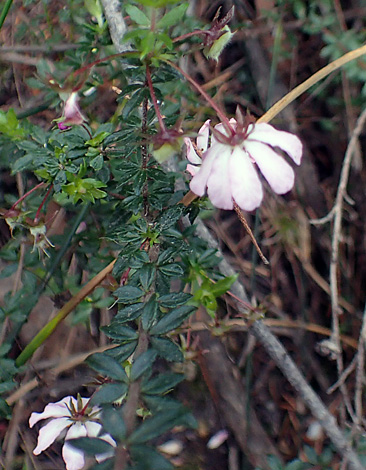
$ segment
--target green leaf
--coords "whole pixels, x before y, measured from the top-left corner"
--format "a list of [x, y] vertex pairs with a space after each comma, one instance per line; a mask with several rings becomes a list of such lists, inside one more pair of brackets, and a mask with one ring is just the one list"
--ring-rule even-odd
[[151, 369], [152, 365], [155, 360], [157, 353], [153, 349], [149, 349], [140, 355], [133, 363], [131, 368], [130, 377], [130, 381], [135, 381], [139, 378], [146, 372]]
[[183, 215], [186, 209], [183, 205], [179, 204], [165, 210], [157, 222], [156, 225], [157, 230], [162, 231], [167, 229], [173, 226]]
[[114, 295], [118, 298], [118, 302], [127, 304], [136, 302], [139, 299], [144, 295], [144, 292], [140, 289], [136, 287], [127, 285], [128, 286], [123, 286], [118, 288], [114, 291]]
[[177, 374], [172, 372], [168, 372], [159, 375], [151, 379], [150, 377], [146, 384], [142, 384], [141, 389], [142, 393], [149, 394], [153, 395], [164, 394], [171, 390], [184, 379], [184, 374]]
[[104, 139], [110, 135], [110, 132], [102, 132], [98, 134], [93, 138], [91, 139], [86, 141], [85, 144], [86, 146], [97, 147], [104, 141]]
[[159, 305], [156, 300], [155, 296], [152, 296], [149, 300], [145, 305], [143, 312], [142, 319], [142, 325], [144, 330], [147, 331], [151, 328], [156, 321], [157, 315], [159, 311]]
[[127, 343], [126, 344], [119, 346], [109, 350], [105, 353], [109, 356], [122, 363], [123, 362], [131, 356], [136, 348], [137, 344], [137, 341], [133, 342]]
[[110, 325], [104, 326], [100, 328], [107, 336], [122, 343], [134, 341], [138, 340], [138, 333], [132, 328], [124, 325], [125, 322], [119, 322], [115, 319]]
[[82, 437], [75, 439], [68, 439], [67, 443], [89, 455], [94, 455], [108, 453], [113, 453], [114, 447], [110, 444], [102, 439], [91, 437]]
[[174, 8], [167, 13], [158, 21], [157, 25], [156, 25], [158, 29], [162, 29], [175, 25], [179, 23], [183, 17], [189, 5], [188, 3], [184, 3]]
[[31, 169], [33, 166], [33, 162], [34, 156], [29, 154], [26, 154], [26, 155], [17, 159], [12, 165], [12, 173], [16, 173], [27, 169]]
[[185, 304], [192, 298], [191, 294], [180, 292], [176, 292], [178, 293], [172, 293], [164, 295], [160, 297], [159, 297], [158, 301], [161, 306], [167, 308], [172, 308], [180, 306]]
[[129, 381], [126, 373], [123, 368], [116, 360], [105, 353], [95, 353], [87, 358], [86, 362], [91, 368], [95, 370], [102, 375], [109, 377], [116, 380], [122, 381], [128, 383]]
[[149, 19], [140, 9], [133, 5], [127, 5], [126, 7], [126, 11], [127, 13], [134, 22], [141, 26], [149, 27], [150, 25], [150, 21]]
[[103, 166], [104, 162], [103, 156], [101, 155], [97, 155], [96, 157], [91, 160], [89, 164], [91, 168], [92, 168], [97, 171], [101, 170]]
[[4, 398], [0, 397], [0, 417], [9, 420], [11, 419], [12, 411], [11, 409]]
[[179, 404], [179, 405], [169, 408], [157, 414], [151, 418], [147, 418], [130, 436], [129, 441], [132, 444], [141, 444], [157, 437], [172, 428], [179, 425], [184, 425], [187, 423], [186, 416], [188, 413], [185, 407]]
[[133, 445], [130, 449], [132, 460], [144, 470], [172, 470], [174, 469], [173, 465], [154, 449], [150, 447], [141, 445]]
[[215, 283], [211, 289], [210, 289], [212, 294], [216, 297], [218, 297], [222, 295], [228, 291], [232, 285], [237, 279], [238, 278], [238, 274], [233, 275], [225, 277], [225, 278], [220, 280]]
[[155, 266], [151, 263], [147, 264], [146, 264], [140, 269], [139, 276], [142, 287], [145, 291], [148, 291], [154, 279], [156, 270]]
[[165, 275], [171, 277], [179, 277], [183, 276], [184, 272], [182, 267], [179, 264], [175, 263], [170, 263], [172, 264], [167, 264], [159, 267], [158, 269]]
[[109, 404], [114, 402], [118, 400], [122, 397], [127, 393], [128, 388], [127, 384], [119, 382], [121, 383], [107, 383], [101, 386], [99, 390], [94, 393], [91, 400], [91, 404], [96, 405], [105, 404]]
[[159, 356], [170, 362], [184, 362], [184, 357], [180, 347], [168, 338], [162, 337], [151, 337], [150, 341], [153, 348], [158, 352]]
[[123, 418], [123, 408], [118, 408], [116, 409], [110, 406], [103, 407], [102, 416], [103, 429], [111, 435], [117, 440], [121, 441], [125, 439], [126, 435], [126, 429], [125, 424]]
[[152, 335], [162, 335], [167, 333], [175, 329], [182, 324], [184, 320], [188, 318], [191, 313], [196, 310], [195, 306], [184, 305], [173, 310], [164, 316], [156, 325], [151, 328], [150, 333]]
[[128, 322], [134, 320], [139, 316], [142, 314], [143, 309], [145, 305], [145, 304], [141, 302], [139, 303], [133, 304], [118, 310], [118, 312], [115, 317], [115, 320], [117, 320], [120, 322]]

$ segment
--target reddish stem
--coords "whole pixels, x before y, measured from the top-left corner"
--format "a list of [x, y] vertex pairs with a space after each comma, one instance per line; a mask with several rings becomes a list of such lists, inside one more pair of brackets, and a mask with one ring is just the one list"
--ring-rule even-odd
[[162, 132], [166, 131], [165, 125], [161, 114], [153, 87], [153, 85], [151, 77], [150, 69], [148, 65], [146, 65], [146, 75], [147, 83], [149, 88], [150, 94], [153, 104], [159, 123]]
[[46, 193], [46, 194], [43, 199], [37, 211], [36, 215], [34, 219], [34, 222], [37, 223], [39, 219], [40, 213], [51, 191], [53, 187], [53, 184], [51, 184]]
[[[135, 51], [126, 51], [124, 52], [118, 53], [99, 59], [96, 60], [91, 63], [84, 66], [74, 72], [75, 77], [76, 76], [80, 74], [94, 66], [104, 62], [106, 62], [114, 58], [126, 56], [124, 55], [130, 55], [135, 53]], [[73, 90], [76, 91], [78, 90]]]
[[26, 193], [13, 204], [9, 210], [9, 211], [14, 210], [16, 206], [20, 203], [33, 192], [37, 189], [45, 185], [47, 183], [41, 182]]
[[229, 119], [223, 111], [213, 100], [198, 83], [183, 70], [172, 62], [166, 59], [165, 62], [175, 69], [185, 77], [199, 92], [206, 100], [212, 107], [220, 118], [227, 131], [233, 136], [235, 135], [235, 131], [231, 125]]
[[173, 39], [173, 43], [184, 40], [190, 37], [197, 36], [207, 36], [209, 33], [207, 31], [197, 30], [198, 31], [193, 31], [189, 33], [184, 34]]

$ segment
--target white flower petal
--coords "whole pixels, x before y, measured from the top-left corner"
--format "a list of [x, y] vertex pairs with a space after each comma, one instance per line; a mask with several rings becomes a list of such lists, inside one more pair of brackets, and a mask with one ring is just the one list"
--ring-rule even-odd
[[87, 433], [86, 427], [82, 424], [76, 421], [71, 427], [67, 433], [65, 439], [65, 443], [62, 449], [62, 457], [65, 462], [67, 470], [81, 470], [84, 466], [85, 460], [84, 453], [80, 450], [72, 446], [67, 440], [76, 438], [81, 437], [86, 437]]
[[263, 191], [261, 182], [255, 169], [247, 153], [238, 147], [236, 147], [231, 157], [230, 164], [230, 181], [232, 197], [242, 210], [251, 211], [257, 208], [261, 203], [263, 196]]
[[199, 165], [202, 161], [201, 157], [197, 154], [192, 143], [191, 139], [190, 139], [186, 137], [184, 138], [184, 142], [186, 146], [186, 154], [187, 158], [191, 163]]
[[294, 184], [294, 172], [290, 165], [279, 155], [267, 145], [258, 142], [250, 141], [246, 142], [246, 148], [248, 152], [256, 162], [260, 170], [270, 185], [274, 192], [278, 194], [284, 194], [291, 190]]
[[[114, 454], [115, 453], [111, 450], [110, 452], [106, 452], [102, 454], [99, 454], [95, 455], [95, 457], [98, 463], [102, 462], [107, 459], [113, 456]], [[113, 438], [108, 434], [104, 434], [100, 436], [99, 437], [110, 444], [114, 447], [118, 446], [117, 445]]]
[[102, 428], [101, 424], [98, 423], [93, 421], [86, 421], [84, 424], [85, 427], [87, 432], [87, 436], [92, 437], [97, 437], [99, 433]]
[[67, 100], [66, 100], [64, 109], [63, 118], [63, 124], [68, 125], [74, 124], [78, 125], [82, 124], [85, 120], [85, 118], [82, 114], [78, 104], [79, 98], [78, 94], [76, 92], [72, 92]]
[[202, 152], [206, 151], [208, 147], [209, 136], [210, 120], [207, 120], [200, 129], [196, 140], [197, 146], [198, 149]]
[[[32, 428], [34, 424], [41, 420], [53, 417], [53, 418], [64, 417], [70, 417], [70, 413], [68, 407], [71, 400], [76, 408], [77, 402], [74, 397], [68, 396], [57, 402], [48, 404], [42, 413], [33, 412], [30, 417], [29, 422], [29, 426]], [[86, 398], [81, 400], [87, 400]]]
[[233, 209], [233, 205], [232, 190], [229, 177], [229, 164], [232, 150], [230, 147], [226, 147], [224, 152], [218, 155], [211, 169], [207, 182], [207, 193], [209, 198], [214, 206], [223, 209], [229, 210]]
[[190, 188], [195, 195], [199, 196], [203, 196], [205, 193], [207, 185], [207, 181], [211, 171], [212, 167], [215, 162], [216, 158], [221, 151], [220, 144], [216, 144], [215, 146], [209, 148], [205, 153], [205, 157], [199, 171], [195, 174], [190, 183]]
[[43, 451], [51, 445], [60, 434], [63, 430], [72, 424], [70, 418], [63, 417], [57, 418], [52, 420], [40, 429], [38, 437], [37, 445], [33, 452], [35, 455], [39, 455]]
[[[262, 142], [273, 147], [278, 147], [287, 153], [298, 166], [301, 161], [303, 147], [299, 138], [295, 135], [291, 133], [277, 130], [272, 126], [266, 123], [259, 123], [254, 125], [254, 130], [250, 133], [248, 138], [244, 145], [246, 147], [248, 142], [255, 141]], [[248, 129], [249, 131], [253, 128], [252, 124]]]
[[199, 170], [200, 168], [199, 166], [191, 165], [192, 164], [187, 164], [186, 171], [187, 171], [192, 175], [190, 176], [195, 176]]

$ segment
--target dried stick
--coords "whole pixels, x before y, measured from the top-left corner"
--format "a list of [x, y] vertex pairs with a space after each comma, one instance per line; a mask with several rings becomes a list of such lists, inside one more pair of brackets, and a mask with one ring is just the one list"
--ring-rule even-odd
[[[356, 453], [349, 444], [337, 424], [335, 419], [330, 413], [318, 396], [306, 381], [302, 374], [283, 346], [261, 319], [252, 323], [249, 330], [263, 346], [287, 379], [302, 398], [316, 419], [320, 422], [326, 433], [341, 456], [349, 462], [349, 468], [353, 470], [364, 470], [363, 466], [360, 462]], [[217, 249], [222, 259], [218, 267], [221, 273], [227, 276], [236, 274], [235, 271], [224, 257], [216, 241], [202, 221], [197, 221], [197, 235], [206, 240], [209, 246]], [[248, 302], [248, 297], [244, 287], [239, 281], [236, 281], [231, 288], [231, 292], [243, 301]], [[238, 310], [247, 315], [249, 313], [247, 309], [243, 308], [242, 303], [237, 303]]]
[[[341, 175], [334, 206], [332, 210], [334, 217], [334, 224], [333, 228], [331, 252], [330, 273], [331, 302], [332, 314], [332, 339], [338, 352], [337, 357], [337, 363], [338, 375], [341, 376], [343, 371], [343, 360], [341, 352], [340, 334], [339, 327], [339, 302], [337, 272], [338, 270], [339, 246], [340, 242], [342, 225], [343, 203], [346, 193], [351, 163], [354, 152], [358, 142], [358, 139], [366, 120], [366, 108], [361, 114], [358, 119], [350, 141], [348, 145], [342, 167]], [[346, 388], [343, 383], [340, 388], [347, 404], [349, 401]]]
[[121, 2], [118, 0], [101, 0], [102, 2], [104, 12], [107, 20], [110, 33], [112, 41], [118, 53], [121, 53], [129, 49], [129, 47], [126, 43], [122, 45], [121, 41], [127, 30], [127, 27], [121, 12]]
[[364, 372], [365, 358], [366, 336], [366, 303], [365, 305], [362, 326], [359, 339], [359, 343], [357, 357], [356, 373], [355, 388], [355, 395], [354, 399], [355, 403], [356, 423], [357, 425], [361, 426], [363, 417], [362, 397], [363, 393], [363, 385], [365, 376]]

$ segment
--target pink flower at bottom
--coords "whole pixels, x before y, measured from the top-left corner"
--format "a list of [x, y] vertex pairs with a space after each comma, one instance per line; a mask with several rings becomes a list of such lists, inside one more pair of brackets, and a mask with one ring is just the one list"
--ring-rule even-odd
[[77, 92], [72, 92], [69, 96], [65, 102], [65, 104], [62, 117], [57, 120], [59, 129], [62, 130], [68, 129], [72, 125], [81, 125], [85, 121], [85, 117], [82, 114], [78, 103], [79, 99]]
[[294, 170], [274, 148], [278, 148], [286, 153], [299, 166], [302, 155], [302, 144], [298, 137], [288, 132], [276, 130], [273, 126], [265, 123], [249, 124], [246, 128], [237, 124], [236, 120], [231, 119], [232, 133], [221, 124], [216, 125], [211, 136], [211, 141], [209, 146], [209, 135], [206, 131], [202, 134], [207, 138], [203, 146], [205, 150], [202, 154], [202, 162], [194, 161], [194, 154], [191, 149], [186, 155], [192, 164], [202, 164], [192, 170], [192, 165], [188, 165], [187, 169], [193, 176], [189, 187], [197, 196], [202, 196], [206, 193], [214, 206], [223, 209], [232, 210], [234, 206], [234, 200], [243, 210], [250, 211], [256, 209], [261, 203], [263, 196], [263, 188], [257, 172], [257, 167], [268, 182], [273, 191], [278, 194], [284, 194], [291, 190], [294, 184]]
[[[99, 434], [103, 426], [94, 420], [98, 418], [99, 408], [94, 407], [90, 410], [82, 411], [90, 399], [80, 397], [77, 401], [74, 397], [68, 396], [57, 402], [48, 404], [42, 413], [33, 412], [30, 417], [29, 424], [31, 428], [38, 422], [43, 419], [52, 418], [47, 424], [40, 429], [36, 448], [32, 451], [36, 455], [38, 455], [50, 446], [60, 435], [64, 431], [68, 429], [65, 436], [65, 442], [62, 449], [62, 457], [65, 462], [67, 470], [79, 470], [83, 468], [85, 463], [84, 453], [67, 442], [70, 439], [81, 437], [99, 437], [115, 447], [116, 443], [109, 434]], [[113, 455], [108, 454], [95, 455], [96, 461], [101, 462]]]

